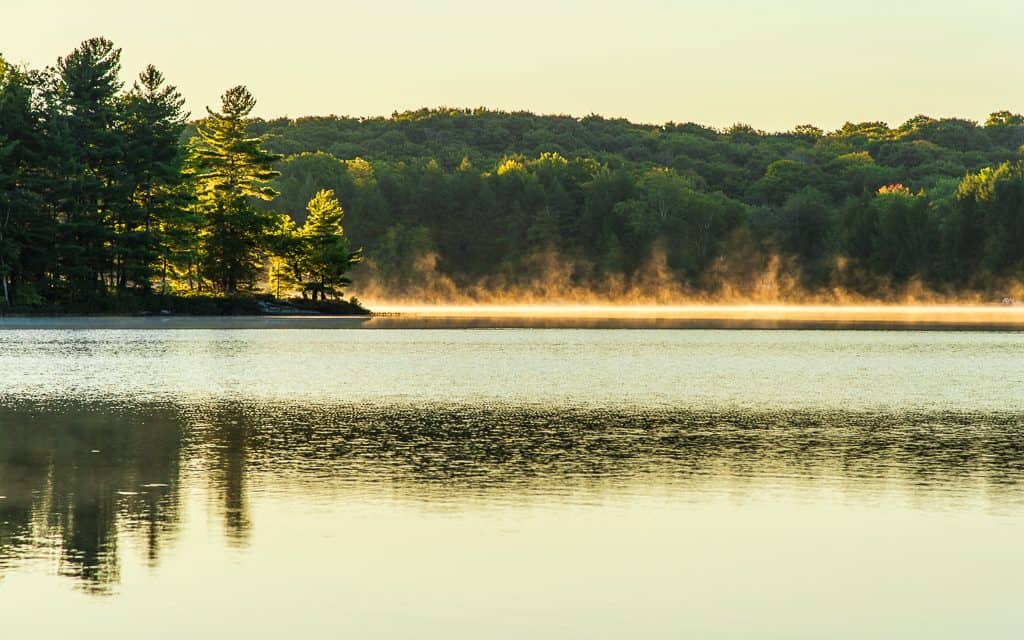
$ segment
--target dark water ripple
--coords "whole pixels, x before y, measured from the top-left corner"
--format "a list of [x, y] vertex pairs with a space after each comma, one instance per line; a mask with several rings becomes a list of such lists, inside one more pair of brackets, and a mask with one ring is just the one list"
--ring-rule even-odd
[[207, 485], [215, 495], [229, 541], [244, 548], [252, 525], [247, 509], [253, 495], [285, 489], [300, 509], [305, 502], [388, 492], [392, 500], [455, 505], [521, 502], [555, 505], [606, 496], [670, 492], [679, 496], [774, 490], [789, 494], [828, 489], [848, 500], [872, 501], [904, 496], [929, 509], [957, 508], [965, 503], [1016, 514], [1024, 505], [1024, 417], [1017, 413], [681, 410], [450, 406], [315, 406], [232, 402], [124, 407], [100, 403], [41, 404], [21, 401], [0, 409], [0, 568], [56, 552], [62, 574], [76, 578], [88, 590], [102, 594], [118, 582], [118, 540], [125, 535], [144, 541], [148, 563], [155, 564], [182, 527], [182, 492], [186, 486]]

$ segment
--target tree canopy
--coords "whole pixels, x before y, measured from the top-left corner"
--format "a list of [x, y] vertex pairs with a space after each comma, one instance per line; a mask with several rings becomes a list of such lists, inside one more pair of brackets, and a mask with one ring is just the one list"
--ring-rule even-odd
[[567, 289], [611, 296], [642, 289], [702, 296], [744, 295], [753, 298], [779, 296], [778, 279], [785, 275], [803, 294], [826, 297], [842, 292], [880, 300], [912, 287], [946, 295], [1001, 297], [1024, 281], [1024, 116], [1007, 110], [995, 111], [983, 122], [918, 115], [895, 127], [882, 122], [848, 123], [832, 132], [804, 123], [787, 132], [767, 133], [741, 123], [721, 131], [691, 123], [641, 124], [617, 119], [447, 108], [416, 110], [378, 118], [316, 117], [266, 120], [251, 117], [256, 98], [243, 86], [233, 87], [199, 120], [189, 121], [180, 92], [153, 66], [146, 67], [126, 89], [120, 78], [122, 53], [108, 39], [92, 38], [42, 71], [0, 62], [0, 280], [3, 305], [101, 309], [118, 300], [172, 294], [300, 293], [319, 299], [341, 296], [351, 273], [361, 289], [413, 298], [531, 287], [557, 297]]

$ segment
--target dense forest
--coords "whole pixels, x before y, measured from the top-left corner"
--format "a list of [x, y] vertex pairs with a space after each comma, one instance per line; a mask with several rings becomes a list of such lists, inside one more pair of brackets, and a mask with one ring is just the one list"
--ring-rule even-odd
[[[9, 308], [84, 311], [186, 310], [190, 311], [255, 310], [259, 305], [181, 304], [183, 298], [208, 298], [199, 302], [248, 299], [263, 286], [274, 287], [276, 294], [300, 290], [304, 299], [324, 302], [338, 297], [347, 281], [344, 273], [359, 260], [360, 252], [351, 250], [341, 225], [343, 210], [334, 193], [322, 189], [310, 197], [301, 227], [288, 215], [256, 206], [279, 195], [268, 182], [279, 175], [273, 166], [284, 158], [263, 148], [263, 140], [246, 131], [255, 100], [243, 85], [225, 91], [219, 109], [187, 128], [183, 96], [152, 65], [143, 70], [127, 91], [120, 79], [120, 50], [103, 37], [87, 40], [53, 66], [40, 71], [18, 68], [0, 59], [0, 303]], [[349, 305], [333, 305], [344, 310], [356, 310]]]
[[882, 122], [850, 123], [831, 133], [807, 124], [778, 134], [738, 124], [722, 131], [694, 124], [645, 125], [594, 116], [581, 118], [445, 108], [394, 114], [387, 118], [319, 117], [265, 120], [250, 117], [255, 99], [241, 86], [225, 92], [220, 108], [190, 122], [179, 93], [151, 66], [125, 91], [119, 77], [119, 51], [105, 39], [92, 39], [41, 72], [0, 63], [0, 271], [4, 285], [0, 305], [110, 306], [110, 301], [172, 295], [298, 294], [321, 299], [341, 296], [350, 275], [361, 298], [418, 301], [492, 300], [571, 301], [943, 299], [995, 300], [1020, 293], [1024, 270], [1024, 116], [1002, 110], [984, 121], [918, 116], [894, 128]]
[[643, 125], [593, 116], [581, 118], [438, 108], [369, 119], [329, 117], [253, 121], [249, 130], [266, 138], [268, 148], [286, 157], [274, 182], [281, 195], [274, 206], [296, 212], [313, 191], [327, 186], [337, 191], [351, 216], [347, 228], [354, 244], [366, 247], [365, 272], [385, 296], [496, 299], [624, 299], [658, 301], [690, 299], [795, 300], [1001, 298], [1019, 291], [1024, 271], [1024, 117], [1007, 111], [994, 113], [984, 123], [919, 116], [893, 129], [881, 122], [850, 124], [830, 133], [806, 124], [786, 133], [766, 133], [741, 124], [721, 131], [694, 124]]

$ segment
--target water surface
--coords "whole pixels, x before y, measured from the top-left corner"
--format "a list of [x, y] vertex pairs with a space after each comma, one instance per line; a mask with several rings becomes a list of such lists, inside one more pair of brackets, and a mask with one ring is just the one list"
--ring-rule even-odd
[[276, 331], [0, 330], [0, 638], [245, 637], [708, 637], [712, 638], [1019, 637], [1024, 628], [1016, 609], [1024, 584], [1024, 399], [1024, 334], [951, 332], [511, 330]]

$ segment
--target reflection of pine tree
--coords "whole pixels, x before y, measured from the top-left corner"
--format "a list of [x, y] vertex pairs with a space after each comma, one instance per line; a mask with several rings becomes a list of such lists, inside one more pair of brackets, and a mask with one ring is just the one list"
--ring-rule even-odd
[[67, 502], [60, 525], [63, 535], [63, 555], [65, 564], [63, 570], [66, 574], [81, 578], [87, 590], [101, 592], [107, 590], [120, 579], [120, 564], [118, 554], [116, 484], [111, 484], [112, 476], [101, 453], [84, 457], [76, 466], [68, 471], [68, 487], [73, 490], [64, 496]]
[[181, 521], [178, 495], [182, 436], [181, 419], [162, 411], [125, 415], [118, 412], [87, 411], [71, 406], [58, 413], [39, 413], [29, 409], [0, 409], [0, 440], [6, 444], [0, 451], [0, 483], [8, 499], [0, 501], [0, 560], [7, 554], [17, 556], [36, 547], [60, 544], [60, 573], [79, 579], [85, 591], [107, 594], [120, 579], [122, 537], [140, 534], [150, 563], [155, 564], [166, 541], [175, 535]]
[[213, 440], [215, 457], [212, 463], [215, 476], [215, 489], [221, 494], [225, 531], [228, 541], [235, 546], [243, 546], [248, 542], [251, 526], [245, 490], [245, 474], [247, 469], [248, 455], [249, 421], [242, 409], [235, 407], [227, 407], [216, 413]]

